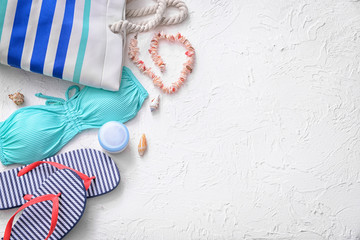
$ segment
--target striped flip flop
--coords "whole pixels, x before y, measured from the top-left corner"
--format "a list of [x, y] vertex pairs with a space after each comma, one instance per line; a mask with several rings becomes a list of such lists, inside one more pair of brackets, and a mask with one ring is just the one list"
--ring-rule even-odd
[[[4, 240], [8, 240], [46, 239], [62, 239], [79, 221], [83, 214], [86, 204], [86, 191], [81, 178], [74, 172], [68, 169], [64, 169], [56, 172], [43, 182], [36, 192], [32, 196], [28, 195], [25, 197], [28, 201], [11, 217], [5, 229]], [[20, 211], [24, 211], [17, 221], [14, 226], [12, 226], [15, 217]]]
[[[62, 154], [56, 155], [42, 161], [0, 173], [0, 210], [18, 207], [25, 203], [23, 196], [26, 194], [31, 194], [37, 191], [40, 185], [54, 173], [60, 169], [69, 168], [77, 172], [81, 177], [83, 179], [87, 189], [86, 194], [87, 198], [98, 196], [109, 192], [116, 188], [120, 181], [120, 175], [117, 167], [114, 161], [107, 155], [100, 151], [92, 149], [79, 149]], [[95, 176], [95, 179], [90, 178]]]

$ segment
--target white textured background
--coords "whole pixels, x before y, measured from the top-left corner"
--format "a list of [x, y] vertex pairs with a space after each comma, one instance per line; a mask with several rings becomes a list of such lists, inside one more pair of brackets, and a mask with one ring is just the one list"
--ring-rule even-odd
[[[150, 114], [148, 99], [136, 118], [127, 124], [131, 133], [131, 146], [120, 155], [114, 156], [122, 175], [122, 182], [114, 192], [88, 201], [86, 214], [66, 239], [312, 239], [360, 239], [360, 0], [187, 0], [191, 17], [179, 26], [163, 28], [168, 34], [180, 32], [187, 36], [197, 50], [197, 62], [196, 69], [180, 92], [172, 96], [162, 95], [160, 111]], [[70, 83], [0, 66], [0, 116], [2, 121], [18, 108], [8, 99], [7, 94], [20, 90], [26, 95], [26, 105], [42, 104], [43, 100], [33, 97], [36, 92], [62, 97]], [[164, 77], [168, 82], [176, 78], [184, 58], [182, 47], [163, 43], [160, 51], [168, 65], [168, 72]], [[62, 152], [83, 147], [99, 148], [96, 130], [90, 130], [76, 137]], [[137, 153], [137, 143], [142, 132], [147, 134], [149, 146], [148, 153], [141, 159]], [[159, 92], [146, 77], [142, 76], [127, 60], [128, 65], [153, 97]], [[147, 51], [152, 33], [139, 35], [142, 55], [149, 66], [151, 62]], [[7, 221], [14, 210], [0, 212], [0, 230], [2, 234]], [[0, 166], [1, 171], [12, 168]]]

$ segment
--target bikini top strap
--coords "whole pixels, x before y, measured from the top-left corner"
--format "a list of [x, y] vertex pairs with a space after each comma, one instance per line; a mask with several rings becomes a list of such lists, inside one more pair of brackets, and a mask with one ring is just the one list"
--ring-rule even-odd
[[[65, 102], [72, 99], [77, 97], [80, 92], [80, 87], [76, 85], [73, 85], [68, 88], [65, 95], [66, 99], [67, 100], [65, 100], [61, 98], [45, 95], [41, 93], [36, 93], [35, 96], [38, 96], [36, 97], [47, 99], [45, 105], [49, 106], [50, 105], [64, 105]], [[70, 98], [70, 94], [73, 89], [75, 89], [75, 93]]]
[[[66, 93], [65, 97], [66, 95], [66, 100], [69, 100], [77, 97], [80, 92], [80, 87], [76, 85], [72, 85], [74, 86], [70, 86], [67, 90]], [[75, 89], [75, 93], [70, 97], [70, 94], [73, 89]]]

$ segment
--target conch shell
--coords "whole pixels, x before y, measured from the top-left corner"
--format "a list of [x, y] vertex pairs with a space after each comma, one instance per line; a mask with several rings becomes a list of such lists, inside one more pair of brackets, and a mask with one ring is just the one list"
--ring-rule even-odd
[[152, 112], [158, 109], [159, 107], [160, 99], [160, 95], [156, 96], [158, 97], [152, 99], [150, 104], [150, 108], [151, 112]]
[[8, 95], [11, 100], [17, 105], [20, 105], [24, 103], [24, 95], [19, 92], [15, 92], [17, 93], [11, 94]]
[[140, 156], [143, 156], [147, 148], [147, 143], [145, 134], [142, 134], [138, 147], [138, 151]]

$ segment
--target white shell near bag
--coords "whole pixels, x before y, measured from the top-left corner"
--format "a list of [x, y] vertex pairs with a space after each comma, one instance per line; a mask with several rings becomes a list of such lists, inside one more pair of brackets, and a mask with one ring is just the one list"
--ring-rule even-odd
[[[157, 0], [157, 4], [152, 6], [134, 10], [127, 10], [125, 15], [126, 0], [110, 0], [106, 1], [94, 0], [1, 0], [0, 5], [0, 63], [14, 67], [98, 88], [115, 91], [119, 89], [121, 80], [123, 52], [127, 32], [140, 32], [147, 31], [161, 24], [167, 25], [182, 22], [187, 16], [187, 6], [180, 0]], [[137, 17], [154, 14], [154, 18], [146, 23], [135, 24], [128, 21], [124, 18]], [[163, 18], [164, 13], [169, 6], [176, 6], [180, 11], [179, 15], [169, 18]]]

